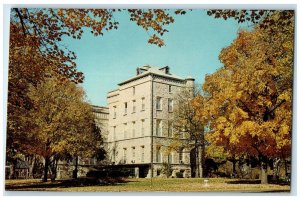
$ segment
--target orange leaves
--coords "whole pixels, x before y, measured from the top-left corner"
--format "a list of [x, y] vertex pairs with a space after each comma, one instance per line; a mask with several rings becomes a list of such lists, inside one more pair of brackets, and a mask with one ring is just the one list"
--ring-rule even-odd
[[[135, 21], [138, 26], [140, 26], [148, 32], [155, 32], [151, 36], [148, 41], [148, 43], [156, 45], [160, 47], [165, 45], [161, 37], [162, 36], [168, 31], [165, 27], [174, 22], [174, 18], [169, 14], [168, 10], [156, 9], [127, 9], [130, 14], [130, 19], [131, 21]], [[180, 11], [183, 15], [186, 11]]]
[[164, 41], [160, 38], [154, 34], [155, 35], [153, 35], [149, 38], [148, 43], [153, 44], [154, 44], [160, 47], [164, 46]]
[[[215, 73], [206, 77], [203, 87], [204, 92], [207, 94], [205, 102], [205, 115], [208, 115], [211, 132], [213, 132], [216, 144], [224, 146], [225, 149], [234, 149], [233, 154], [238, 149], [246, 154], [272, 156], [288, 155], [291, 142], [291, 115], [292, 109], [291, 105], [292, 85], [293, 54], [292, 50], [293, 38], [293, 25], [282, 27], [277, 24], [276, 20], [282, 13], [270, 15], [278, 26], [272, 27], [268, 27], [268, 30], [257, 27], [251, 32], [242, 31], [234, 42], [228, 47], [222, 50], [219, 58], [225, 66]], [[269, 28], [274, 31], [270, 36]], [[222, 14], [218, 10], [216, 13]], [[282, 29], [287, 30], [283, 33]]]

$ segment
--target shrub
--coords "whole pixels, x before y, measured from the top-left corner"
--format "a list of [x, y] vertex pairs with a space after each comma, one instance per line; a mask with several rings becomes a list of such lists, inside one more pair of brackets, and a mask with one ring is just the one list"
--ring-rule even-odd
[[130, 174], [130, 170], [128, 169], [122, 168], [124, 169], [109, 169], [105, 168], [107, 169], [102, 169], [95, 171], [89, 171], [86, 175], [87, 177], [102, 178], [115, 178], [128, 177]]
[[162, 166], [162, 171], [161, 169], [162, 174], [167, 175], [165, 176], [170, 177], [172, 174], [172, 168], [170, 164], [165, 162], [164, 162]]

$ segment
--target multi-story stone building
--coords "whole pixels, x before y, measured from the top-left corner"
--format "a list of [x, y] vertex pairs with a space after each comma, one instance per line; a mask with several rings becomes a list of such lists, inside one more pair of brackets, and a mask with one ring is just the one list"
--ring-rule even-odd
[[116, 90], [109, 92], [107, 97], [109, 110], [109, 121], [108, 125], [109, 133], [107, 138], [109, 154], [111, 160], [113, 164], [133, 169], [134, 173], [136, 177], [153, 177], [160, 176], [163, 165], [163, 163], [169, 163], [173, 170], [173, 175], [177, 172], [182, 174], [186, 177], [190, 176], [190, 155], [183, 148], [177, 151], [168, 149], [168, 145], [174, 136], [172, 121], [176, 95], [182, 88], [194, 88], [194, 78], [184, 78], [171, 74], [168, 66], [160, 68], [145, 66], [137, 68], [135, 76], [118, 84], [119, 86]]

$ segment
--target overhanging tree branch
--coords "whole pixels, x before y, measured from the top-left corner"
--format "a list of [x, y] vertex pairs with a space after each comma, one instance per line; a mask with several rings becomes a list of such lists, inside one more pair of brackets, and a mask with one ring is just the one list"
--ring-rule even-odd
[[14, 8], [14, 9], [16, 12], [19, 18], [21, 23], [24, 36], [26, 37], [26, 30], [22, 15], [21, 14], [18, 9], [19, 8]]

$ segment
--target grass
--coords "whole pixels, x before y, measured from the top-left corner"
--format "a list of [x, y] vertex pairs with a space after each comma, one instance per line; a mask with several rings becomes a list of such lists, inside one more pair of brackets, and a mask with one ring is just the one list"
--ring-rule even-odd
[[73, 180], [58, 180], [54, 182], [50, 182], [44, 183], [37, 179], [23, 180], [6, 180], [5, 187], [7, 191], [46, 191], [69, 192], [290, 192], [290, 185], [264, 184], [259, 184], [257, 180], [250, 181], [245, 181], [236, 179], [214, 178], [210, 178], [207, 185], [204, 182], [204, 178], [191, 178], [187, 179], [183, 178], [163, 179], [164, 178], [143, 179], [127, 179], [115, 181], [116, 180], [104, 180], [100, 182], [99, 181], [95, 182], [95, 179], [84, 179]]

